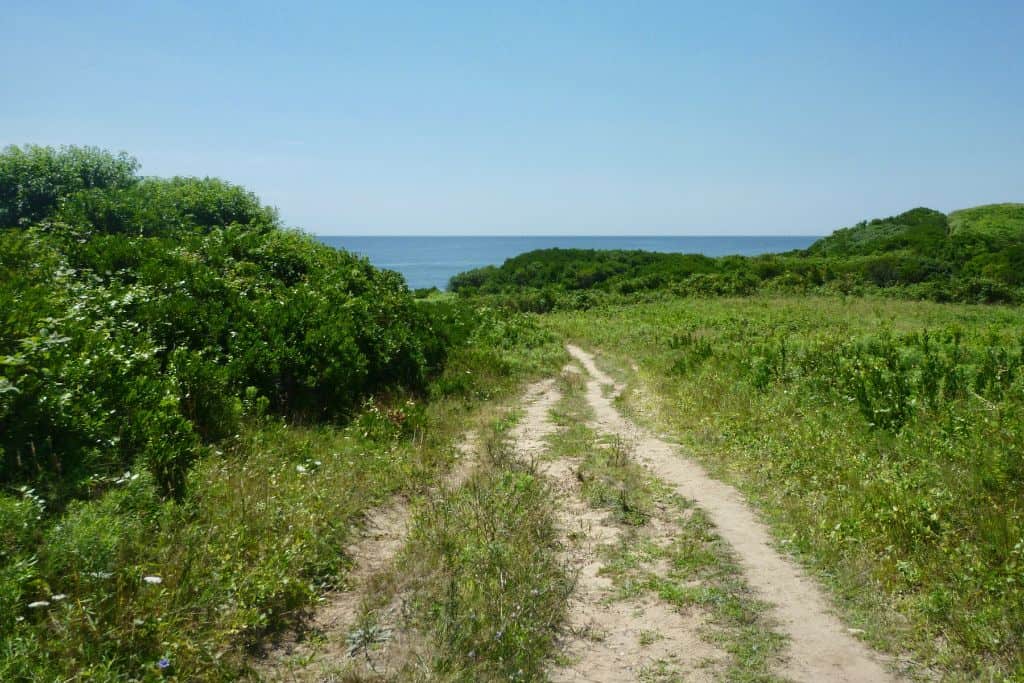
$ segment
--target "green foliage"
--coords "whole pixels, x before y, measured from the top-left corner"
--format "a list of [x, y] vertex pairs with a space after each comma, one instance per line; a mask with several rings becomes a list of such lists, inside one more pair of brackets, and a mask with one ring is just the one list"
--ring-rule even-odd
[[699, 255], [621, 251], [551, 249], [534, 251], [509, 259], [500, 267], [489, 266], [453, 276], [449, 286], [454, 293], [486, 299], [491, 304], [520, 311], [546, 313], [555, 310], [585, 310], [599, 304], [647, 302], [666, 295], [677, 297], [747, 296], [760, 290], [856, 294], [880, 291], [907, 298], [986, 303], [1012, 303], [1024, 300], [1024, 204], [1006, 204], [972, 208], [947, 215], [922, 207], [894, 217], [866, 221], [823, 238], [804, 251], [751, 257], [732, 256], [714, 259]]
[[[218, 180], [137, 178], [133, 161], [92, 150], [8, 149], [0, 157], [5, 229], [0, 230], [0, 502], [0, 680], [156, 679], [161, 657], [172, 662], [167, 674], [185, 679], [235, 680], [245, 672], [241, 649], [284, 627], [326, 587], [341, 585], [347, 564], [338, 551], [361, 512], [401, 487], [418, 487], [450, 459], [449, 443], [464, 427], [466, 405], [505, 392], [525, 373], [550, 367], [559, 346], [532, 321], [436, 295], [416, 300], [399, 276], [278, 225], [276, 215], [246, 191]], [[288, 425], [348, 421], [349, 428]]]
[[536, 304], [519, 304], [518, 309], [536, 312], [547, 312], [553, 308], [555, 290], [565, 291], [599, 289], [629, 294], [636, 291], [656, 289], [694, 274], [719, 272], [720, 263], [701, 255], [666, 254], [638, 251], [563, 249], [556, 248], [533, 251], [509, 259], [499, 268], [490, 266], [453, 276], [448, 289], [458, 293], [498, 294], [519, 291], [537, 290]]
[[454, 301], [414, 300], [399, 275], [374, 269], [366, 260], [327, 247], [299, 232], [280, 229], [276, 214], [243, 189], [215, 179], [135, 177], [135, 161], [86, 148], [11, 148], [0, 155], [3, 209], [19, 227], [0, 232], [0, 296], [5, 324], [0, 332], [0, 483], [35, 485], [60, 508], [68, 499], [89, 494], [88, 477], [122, 472], [137, 460], [148, 464], [164, 494], [182, 499], [189, 466], [202, 452], [203, 445], [236, 433], [244, 391], [256, 391], [277, 414], [304, 419], [347, 419], [371, 393], [423, 391], [430, 376], [440, 371], [452, 347], [466, 342], [478, 322], [473, 309]]
[[137, 236], [152, 236], [184, 230], [197, 231], [238, 224], [267, 230], [277, 224], [276, 211], [262, 205], [253, 193], [218, 179], [176, 177], [171, 179], [145, 178], [125, 187], [95, 187], [67, 195], [55, 217], [58, 221], [108, 234], [125, 234]]
[[[121, 315], [127, 302], [147, 294], [141, 287], [100, 288], [79, 280], [68, 268], [58, 268], [46, 274], [37, 273], [0, 282], [1, 296], [12, 302], [0, 351], [0, 365], [5, 389], [0, 395], [0, 444], [3, 456], [3, 482], [32, 484], [60, 505], [69, 497], [88, 494], [88, 478], [124, 471], [137, 456], [152, 460], [162, 472], [160, 480], [169, 495], [178, 495], [174, 483], [180, 479], [170, 461], [178, 461], [183, 468], [199, 453], [192, 427], [178, 412], [178, 387], [173, 376], [162, 372], [158, 350], [149, 336], [140, 331], [137, 323]], [[24, 236], [0, 236], [0, 253], [12, 253], [24, 247]]]
[[980, 206], [952, 212], [949, 217], [950, 234], [955, 238], [970, 236], [1000, 240], [1020, 240], [1024, 229], [1024, 204], [1013, 203]]
[[1000, 204], [979, 207], [953, 212], [950, 216], [951, 241], [964, 262], [963, 273], [973, 279], [989, 282], [995, 285], [1018, 287], [1024, 286], [1024, 204]]
[[124, 153], [116, 155], [91, 147], [64, 147], [56, 148], [28, 145], [24, 147], [10, 146], [0, 152], [0, 229], [35, 223], [53, 214], [64, 200], [80, 191], [101, 190], [115, 191], [133, 186], [137, 181], [138, 162]]
[[940, 212], [925, 208], [918, 208], [893, 217], [862, 222], [853, 227], [837, 230], [831, 235], [817, 241], [807, 250], [808, 254], [816, 256], [837, 257], [866, 256], [903, 250], [932, 257], [939, 253], [946, 238], [948, 229], [946, 216]]
[[[463, 395], [424, 404], [413, 399], [373, 400], [345, 429], [327, 426], [295, 426], [270, 416], [259, 417], [262, 397], [248, 390], [242, 403], [250, 418], [238, 426], [239, 434], [217, 444], [222, 451], [200, 460], [190, 471], [184, 499], [178, 504], [165, 500], [148, 468], [89, 479], [92, 497], [70, 502], [59, 517], [48, 514], [47, 503], [31, 488], [0, 495], [0, 679], [153, 678], [156, 660], [167, 657], [182, 680], [237, 680], [246, 672], [245, 649], [288, 626], [326, 588], [343, 586], [348, 562], [341, 552], [363, 513], [395, 491], [416, 492], [452, 460], [452, 440], [462, 435], [470, 415]], [[517, 384], [518, 377], [473, 375], [470, 396], [502, 395]], [[537, 356], [548, 370], [561, 358], [547, 333], [541, 349], [490, 351], [491, 359], [509, 355]], [[445, 373], [464, 374], [462, 357], [484, 353], [457, 347]], [[521, 491], [517, 485], [495, 492], [495, 516]], [[547, 514], [537, 480], [533, 480], [531, 514]]]

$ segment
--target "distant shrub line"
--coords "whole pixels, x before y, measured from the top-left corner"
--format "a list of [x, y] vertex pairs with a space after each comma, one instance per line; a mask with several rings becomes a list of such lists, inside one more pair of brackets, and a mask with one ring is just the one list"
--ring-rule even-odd
[[974, 208], [947, 215], [928, 209], [919, 208], [894, 217], [865, 222], [817, 241], [806, 250], [752, 257], [731, 256], [715, 258], [700, 255], [614, 250], [545, 249], [526, 253], [507, 260], [502, 266], [488, 266], [456, 275], [450, 280], [450, 290], [465, 295], [488, 296], [508, 307], [523, 311], [582, 310], [601, 304], [643, 300], [653, 294], [676, 296], [746, 296], [758, 290], [855, 294], [879, 292], [903, 298], [980, 303], [1018, 303], [1024, 301], [1024, 204], [1006, 204]]

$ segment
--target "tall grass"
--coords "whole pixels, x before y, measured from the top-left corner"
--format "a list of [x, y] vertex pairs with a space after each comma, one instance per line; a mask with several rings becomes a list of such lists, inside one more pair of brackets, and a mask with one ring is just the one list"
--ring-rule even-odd
[[547, 482], [527, 463], [516, 457], [505, 433], [508, 421], [497, 421], [496, 428], [486, 441], [478, 469], [463, 486], [436, 499], [419, 511], [403, 563], [408, 574], [420, 577], [413, 589], [421, 629], [430, 634], [434, 645], [433, 671], [442, 679], [484, 681], [542, 680], [573, 584], [562, 562], [552, 495]]

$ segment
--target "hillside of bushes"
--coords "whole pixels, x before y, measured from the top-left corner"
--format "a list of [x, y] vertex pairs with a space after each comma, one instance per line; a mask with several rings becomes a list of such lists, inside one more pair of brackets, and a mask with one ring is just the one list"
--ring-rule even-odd
[[398, 274], [375, 269], [364, 259], [322, 245], [301, 232], [283, 229], [276, 213], [240, 187], [211, 178], [147, 178], [139, 176], [135, 159], [88, 148], [10, 147], [0, 157], [0, 426], [1, 485], [30, 485], [57, 504], [87, 492], [141, 460], [153, 472], [165, 495], [181, 497], [188, 467], [209, 443], [234, 432], [246, 406], [264, 402], [271, 412], [304, 421], [345, 418], [370, 394], [386, 391], [418, 391], [441, 366], [450, 347], [466, 330], [454, 308], [415, 302]]
[[921, 207], [896, 216], [868, 221], [837, 231], [801, 251], [750, 257], [733, 256], [714, 258], [693, 254], [557, 249], [537, 250], [508, 259], [501, 267], [492, 266], [461, 273], [451, 279], [449, 289], [462, 295], [489, 296], [513, 308], [543, 312], [556, 308], [579, 309], [605, 302], [645, 300], [666, 294], [677, 296], [708, 295], [747, 295], [759, 290], [790, 292], [853, 293], [877, 292], [904, 298], [976, 303], [1019, 302], [1024, 300], [1024, 204], [998, 204], [957, 211], [949, 215]]

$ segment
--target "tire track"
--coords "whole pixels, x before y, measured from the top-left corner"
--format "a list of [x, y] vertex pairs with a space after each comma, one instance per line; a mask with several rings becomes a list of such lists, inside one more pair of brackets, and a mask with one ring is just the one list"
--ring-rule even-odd
[[[559, 521], [566, 550], [566, 561], [576, 573], [576, 585], [568, 606], [567, 622], [561, 645], [561, 664], [553, 666], [549, 674], [553, 683], [615, 683], [644, 680], [644, 672], [660, 665], [670, 666], [677, 673], [686, 672], [686, 680], [707, 681], [715, 680], [707, 663], [719, 660], [724, 655], [698, 635], [707, 615], [696, 609], [682, 613], [650, 596], [626, 599], [614, 599], [615, 588], [612, 580], [599, 574], [603, 564], [597, 552], [601, 546], [616, 542], [623, 530], [609, 520], [607, 511], [592, 508], [581, 496], [577, 459], [541, 460], [548, 449], [547, 438], [558, 430], [550, 418], [550, 411], [562, 397], [552, 378], [533, 385], [527, 392], [523, 417], [511, 433], [519, 457], [537, 463], [539, 471], [551, 480], [559, 499]], [[651, 540], [669, 541], [652, 535]], [[656, 634], [648, 643], [644, 637]]]
[[723, 539], [733, 547], [749, 584], [763, 600], [773, 605], [772, 616], [790, 639], [787, 663], [776, 673], [792, 680], [810, 683], [829, 681], [848, 683], [867, 683], [898, 680], [883, 667], [878, 655], [852, 636], [838, 618], [831, 613], [828, 600], [817, 585], [793, 562], [775, 551], [767, 528], [733, 487], [709, 477], [699, 465], [679, 453], [678, 448], [649, 433], [622, 416], [602, 390], [602, 385], [610, 385], [621, 391], [614, 381], [597, 367], [592, 355], [573, 345], [567, 345], [569, 354], [583, 365], [590, 377], [587, 383], [587, 399], [595, 415], [596, 429], [634, 442], [638, 459], [681, 495], [692, 500], [704, 510]]

